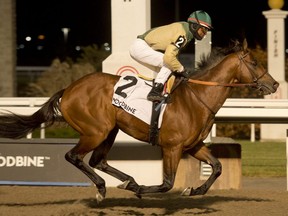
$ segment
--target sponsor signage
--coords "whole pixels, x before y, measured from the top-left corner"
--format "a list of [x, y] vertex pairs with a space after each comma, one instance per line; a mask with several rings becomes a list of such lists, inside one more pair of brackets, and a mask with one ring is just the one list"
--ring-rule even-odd
[[[18, 140], [6, 139], [0, 139], [0, 185], [44, 185], [67, 186], [90, 186], [93, 184], [88, 177], [73, 165], [66, 161], [65, 154], [77, 144], [78, 139], [22, 139]], [[146, 182], [144, 177], [149, 173], [154, 172], [153, 178], [148, 175], [150, 181], [158, 180], [162, 182], [162, 155], [160, 146], [151, 146], [150, 144], [138, 142], [116, 142], [109, 153], [107, 157], [109, 164], [127, 173], [132, 175], [135, 179]], [[117, 179], [98, 170], [94, 170], [106, 180], [106, 186], [115, 186], [119, 184]], [[87, 164], [91, 156], [91, 152], [83, 159]], [[139, 172], [140, 165], [143, 172]], [[133, 165], [131, 168], [131, 161], [134, 161]]]
[[[92, 184], [91, 182], [84, 174], [71, 164], [65, 160], [65, 154], [77, 144], [77, 139], [26, 139], [20, 140], [0, 139], [0, 184], [13, 184], [26, 185], [30, 184], [35, 185], [79, 185], [87, 186]], [[89, 155], [86, 156], [89, 160]]]

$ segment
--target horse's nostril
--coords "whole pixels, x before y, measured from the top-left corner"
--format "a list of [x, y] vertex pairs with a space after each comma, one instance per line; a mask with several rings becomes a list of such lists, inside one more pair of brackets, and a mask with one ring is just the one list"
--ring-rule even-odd
[[279, 83], [277, 82], [275, 82], [273, 86], [274, 86], [275, 90], [276, 89], [279, 87]]

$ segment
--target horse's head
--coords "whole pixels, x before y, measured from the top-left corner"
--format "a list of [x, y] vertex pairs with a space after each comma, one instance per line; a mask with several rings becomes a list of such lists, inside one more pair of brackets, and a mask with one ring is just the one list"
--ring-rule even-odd
[[276, 92], [277, 88], [278, 88], [279, 84], [264, 68], [261, 64], [259, 64], [248, 49], [248, 45], [246, 39], [245, 39], [242, 46], [243, 46], [241, 51], [236, 52], [240, 62], [239, 65], [238, 81], [242, 83], [252, 83], [251, 86], [257, 88], [263, 95], [267, 95]]

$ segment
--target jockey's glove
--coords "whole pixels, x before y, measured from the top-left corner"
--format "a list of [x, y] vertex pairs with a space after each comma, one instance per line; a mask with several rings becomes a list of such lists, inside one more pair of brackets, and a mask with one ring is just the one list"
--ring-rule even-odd
[[189, 79], [193, 72], [193, 71], [188, 69], [184, 69], [183, 71], [178, 73], [179, 75], [184, 77], [188, 79]]

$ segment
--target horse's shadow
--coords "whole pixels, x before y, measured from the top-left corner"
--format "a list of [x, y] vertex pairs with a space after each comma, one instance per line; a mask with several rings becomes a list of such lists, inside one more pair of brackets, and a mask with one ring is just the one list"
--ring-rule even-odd
[[[43, 202], [31, 203], [27, 204], [21, 203], [1, 203], [0, 206], [19, 207], [24, 207], [52, 205], [73, 205], [76, 203], [80, 203], [91, 209], [91, 211], [99, 210], [103, 211], [106, 209], [110, 209], [119, 207], [126, 214], [134, 215], [131, 213], [135, 212], [135, 209], [149, 209], [153, 212], [153, 209], [160, 209], [164, 211], [166, 215], [172, 215], [184, 209], [185, 209], [191, 214], [207, 214], [221, 211], [222, 210], [211, 206], [218, 203], [241, 202], [270, 202], [274, 200], [268, 199], [255, 198], [245, 197], [233, 197], [229, 196], [209, 195], [189, 197], [184, 197], [179, 194], [180, 193], [172, 192], [164, 194], [154, 194], [146, 195], [141, 199], [131, 197], [127, 198], [105, 198], [101, 203], [97, 203], [96, 199], [70, 199], [58, 201]], [[125, 207], [125, 210], [122, 208]]]
[[257, 198], [241, 197], [217, 196], [219, 195], [211, 196], [183, 197], [178, 193], [170, 193], [168, 194], [157, 194], [145, 196], [141, 199], [136, 198], [107, 198], [98, 204], [95, 199], [85, 199], [81, 201], [84, 205], [90, 208], [97, 209], [104, 209], [116, 207], [126, 207], [128, 212], [130, 208], [141, 208], [139, 209], [147, 208], [151, 208], [164, 209], [166, 215], [174, 214], [181, 210], [186, 209], [198, 209], [200, 214], [206, 214], [215, 212], [220, 211], [215, 208], [211, 208], [210, 206], [217, 203], [228, 202], [245, 202], [249, 201], [264, 202], [270, 202], [274, 200]]

